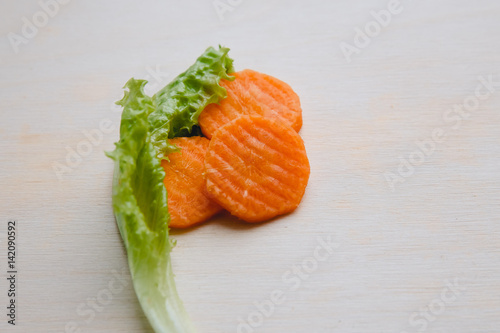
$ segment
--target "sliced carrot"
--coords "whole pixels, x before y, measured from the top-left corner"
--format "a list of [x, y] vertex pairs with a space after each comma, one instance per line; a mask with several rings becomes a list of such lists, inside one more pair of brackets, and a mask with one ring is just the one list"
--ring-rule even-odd
[[167, 190], [168, 206], [171, 218], [169, 226], [173, 228], [186, 228], [202, 222], [206, 220], [218, 212], [223, 209], [218, 204], [209, 199], [205, 190], [205, 181], [203, 177], [205, 155], [209, 144], [209, 140], [203, 137], [184, 137], [171, 139], [170, 142], [180, 148], [180, 152], [172, 153], [168, 156], [170, 161], [164, 160], [161, 162], [166, 174], [164, 180], [164, 184]]
[[205, 159], [205, 174], [207, 191], [212, 198], [232, 214], [248, 222], [259, 222], [267, 220], [273, 217], [293, 211], [299, 204], [305, 191], [310, 172], [310, 168], [303, 141], [294, 129], [278, 120], [259, 116], [242, 116], [221, 127], [213, 136]]
[[230, 74], [236, 77], [233, 81], [221, 80], [220, 85], [227, 89], [228, 96], [218, 104], [210, 104], [203, 110], [199, 117], [199, 124], [203, 133], [206, 137], [210, 138], [214, 135], [215, 131], [225, 124], [243, 115], [260, 115], [266, 117], [275, 118], [279, 119], [288, 124], [298, 132], [302, 125], [302, 112], [298, 95], [292, 89], [288, 84], [271, 76], [247, 69], [242, 71]]

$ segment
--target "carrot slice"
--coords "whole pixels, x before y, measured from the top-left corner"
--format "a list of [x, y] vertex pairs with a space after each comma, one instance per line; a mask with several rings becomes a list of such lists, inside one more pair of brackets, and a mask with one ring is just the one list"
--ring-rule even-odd
[[223, 125], [243, 115], [260, 115], [266, 117], [279, 119], [288, 124], [298, 132], [302, 125], [302, 112], [298, 95], [292, 89], [288, 84], [271, 76], [247, 69], [239, 72], [232, 73], [235, 77], [234, 81], [221, 80], [220, 85], [227, 90], [228, 96], [218, 104], [210, 104], [203, 110], [199, 117], [199, 124], [204, 135], [209, 138]]
[[162, 165], [165, 171], [166, 175], [164, 179], [164, 184], [167, 190], [168, 203], [168, 207], [171, 219], [168, 227], [177, 228], [186, 228], [202, 222], [206, 220], [218, 212], [223, 209], [219, 205], [208, 198], [205, 189], [205, 181], [203, 177], [205, 155], [209, 144], [209, 140], [203, 137], [195, 137], [183, 137], [171, 139], [169, 142], [181, 148], [181, 152], [172, 153], [168, 156], [170, 161], [162, 160]]
[[221, 127], [213, 136], [205, 160], [205, 174], [207, 191], [212, 198], [232, 214], [248, 222], [259, 222], [267, 220], [273, 217], [293, 211], [299, 204], [305, 191], [310, 172], [310, 168], [303, 141], [296, 131], [289, 126], [274, 119], [257, 116], [242, 116]]

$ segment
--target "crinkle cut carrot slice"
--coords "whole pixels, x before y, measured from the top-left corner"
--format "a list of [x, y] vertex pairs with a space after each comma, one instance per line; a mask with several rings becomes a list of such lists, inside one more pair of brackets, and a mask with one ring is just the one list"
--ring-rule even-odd
[[259, 115], [272, 118], [280, 119], [289, 125], [298, 132], [302, 125], [302, 112], [298, 95], [292, 89], [288, 84], [271, 76], [251, 70], [247, 69], [239, 72], [232, 73], [235, 77], [234, 81], [221, 80], [220, 85], [227, 90], [228, 96], [218, 104], [211, 104], [207, 106], [199, 116], [199, 124], [204, 135], [209, 138], [223, 125], [243, 115]]
[[205, 155], [209, 144], [209, 140], [203, 137], [195, 137], [183, 137], [171, 139], [169, 142], [181, 148], [180, 152], [171, 153], [168, 157], [170, 161], [164, 160], [161, 162], [166, 174], [164, 184], [167, 190], [168, 206], [171, 219], [168, 227], [177, 228], [186, 228], [203, 222], [221, 210], [222, 208], [208, 197], [205, 188], [205, 181], [203, 177]]
[[310, 168], [303, 140], [293, 128], [274, 119], [257, 116], [242, 116], [221, 127], [213, 136], [205, 160], [205, 174], [207, 191], [212, 198], [232, 214], [248, 222], [260, 222], [295, 210], [303, 197], [310, 173]]

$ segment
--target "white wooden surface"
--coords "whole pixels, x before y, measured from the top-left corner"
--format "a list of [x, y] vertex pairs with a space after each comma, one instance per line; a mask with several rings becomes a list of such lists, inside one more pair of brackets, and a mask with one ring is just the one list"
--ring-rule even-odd
[[[352, 44], [356, 30], [373, 20], [370, 11], [387, 8], [387, 1], [232, 1], [234, 8], [219, 18], [212, 1], [72, 1], [65, 5], [15, 54], [7, 37], [10, 32], [20, 34], [24, 22], [42, 9], [37, 1], [1, 1], [0, 6], [0, 222], [0, 276], [5, 276], [6, 221], [18, 220], [18, 326], [7, 325], [4, 310], [0, 311], [0, 332], [65, 332], [66, 325], [76, 325], [80, 332], [151, 332], [129, 284], [109, 301], [104, 299], [116, 274], [126, 267], [126, 258], [111, 210], [112, 162], [102, 154], [118, 139], [119, 111], [111, 104], [122, 96], [121, 86], [131, 77], [148, 78], [157, 88], [187, 68], [208, 45], [228, 45], [237, 69], [250, 68], [271, 74], [291, 84], [301, 97], [304, 115], [303, 135], [311, 164], [310, 184], [298, 211], [266, 225], [248, 226], [225, 216], [188, 232], [173, 234], [179, 243], [172, 255], [180, 295], [200, 332], [237, 332], [240, 320], [259, 320], [254, 302], [265, 302], [276, 289], [284, 292], [285, 300], [260, 324], [240, 332], [418, 332], [499, 332], [500, 328], [500, 86], [454, 130], [443, 118], [449, 108], [474, 94], [480, 76], [500, 81], [500, 2], [493, 0], [463, 1], [400, 1], [404, 9], [348, 63], [339, 46], [342, 41]], [[429, 139], [437, 127], [448, 132], [433, 153], [392, 191], [384, 175], [389, 171], [397, 175], [401, 157], [407, 160], [417, 148], [416, 141]], [[109, 119], [115, 128], [82, 161], [59, 179], [53, 169], [54, 162], [65, 165], [66, 151], [87, 140], [83, 132], [97, 130], [102, 119]], [[313, 256], [319, 237], [330, 237], [340, 244], [333, 254], [319, 263], [295, 291], [287, 271]], [[0, 278], [0, 309], [6, 307], [6, 279]], [[451, 294], [446, 283], [457, 278], [461, 289]], [[448, 301], [441, 310], [440, 302], [443, 292]], [[93, 311], [87, 305], [101, 297]], [[159, 81], [148, 73], [160, 70]]]

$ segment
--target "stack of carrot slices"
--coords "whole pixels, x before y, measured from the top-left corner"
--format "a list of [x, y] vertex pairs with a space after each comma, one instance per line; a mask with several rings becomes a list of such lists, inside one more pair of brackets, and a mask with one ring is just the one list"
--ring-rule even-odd
[[297, 208], [304, 194], [310, 172], [310, 168], [303, 141], [298, 133], [302, 125], [302, 114], [299, 98], [289, 85], [271, 76], [250, 70], [232, 73], [236, 78], [232, 81], [221, 80], [220, 85], [227, 90], [228, 96], [218, 104], [209, 104], [199, 116], [199, 124], [205, 137], [186, 137], [173, 139], [169, 141], [180, 148], [182, 152], [169, 154], [169, 161], [161, 161], [166, 173], [164, 183], [167, 190], [169, 210], [171, 217], [170, 228], [187, 228], [205, 221], [223, 209], [246, 222], [262, 222], [277, 216], [291, 212]]

